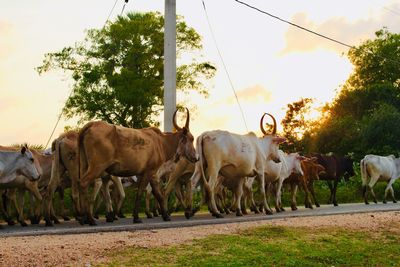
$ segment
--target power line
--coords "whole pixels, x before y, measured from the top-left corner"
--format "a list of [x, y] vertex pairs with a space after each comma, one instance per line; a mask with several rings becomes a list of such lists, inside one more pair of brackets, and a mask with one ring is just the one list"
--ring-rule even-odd
[[244, 113], [234, 87], [225, 63], [222, 56], [221, 52], [219, 48], [213, 31], [211, 25], [206, 8], [204, 1], [205, 0], [201, 0], [203, 5], [203, 9], [204, 9], [207, 21], [211, 34], [213, 41], [219, 55], [220, 59], [222, 63], [226, 74], [230, 83], [231, 88], [234, 94], [235, 98], [240, 110], [243, 121], [247, 131], [249, 131], [244, 114]]
[[278, 20], [300, 29], [306, 31], [310, 33], [326, 39], [339, 44], [343, 46], [345, 46], [349, 48], [354, 48], [354, 46], [352, 46], [343, 42], [337, 40], [327, 36], [311, 30], [306, 28], [299, 25], [286, 20], [267, 12], [260, 9], [251, 5], [246, 3], [239, 0], [234, 0], [234, 1], [246, 6], [259, 12], [267, 15]]
[[[305, 31], [336, 43], [349, 48], [352, 49], [357, 49], [357, 47], [350, 45], [335, 39], [319, 33], [311, 30], [299, 25], [286, 20], [267, 12], [251, 5], [239, 0], [233, 0], [236, 2], [255, 10], [278, 20]], [[374, 53], [373, 51], [369, 50], [364, 50], [364, 51], [384, 60], [395, 63], [395, 64], [399, 64], [400, 62], [390, 59], [392, 58], [387, 58]]]
[[114, 4], [111, 10], [110, 11], [106, 21], [105, 22], [103, 27], [103, 29], [105, 25], [106, 25], [110, 18], [116, 5], [118, 1], [119, 0], [115, 0]]

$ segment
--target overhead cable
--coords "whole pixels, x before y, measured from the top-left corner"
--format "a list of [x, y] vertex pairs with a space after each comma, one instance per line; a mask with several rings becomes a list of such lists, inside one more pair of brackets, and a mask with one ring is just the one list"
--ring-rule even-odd
[[235, 98], [240, 110], [241, 114], [246, 130], [247, 131], [249, 131], [244, 114], [243, 110], [240, 103], [239, 99], [236, 92], [231, 78], [227, 69], [226, 65], [224, 61], [220, 50], [217, 43], [211, 24], [209, 18], [204, 0], [201, 0], [203, 5], [203, 7], [206, 17], [207, 21], [211, 34], [213, 41], [218, 53], [223, 66], [228, 79], [232, 90], [234, 94]]

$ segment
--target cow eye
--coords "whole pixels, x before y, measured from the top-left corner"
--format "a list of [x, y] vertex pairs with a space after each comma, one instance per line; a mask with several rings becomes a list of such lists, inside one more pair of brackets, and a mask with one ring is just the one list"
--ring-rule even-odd
[[29, 160], [32, 162], [34, 162], [34, 159], [32, 158]]

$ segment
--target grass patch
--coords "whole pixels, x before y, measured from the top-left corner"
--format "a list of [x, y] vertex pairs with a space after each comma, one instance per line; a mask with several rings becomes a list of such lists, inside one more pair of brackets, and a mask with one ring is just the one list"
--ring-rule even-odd
[[109, 266], [238, 266], [344, 266], [391, 266], [400, 264], [400, 238], [398, 233], [380, 232], [372, 234], [364, 232], [332, 228], [320, 229], [315, 229], [280, 227], [269, 226], [243, 231], [237, 234], [229, 235], [215, 235], [200, 240], [196, 240], [189, 244], [148, 249], [135, 247], [111, 253]]

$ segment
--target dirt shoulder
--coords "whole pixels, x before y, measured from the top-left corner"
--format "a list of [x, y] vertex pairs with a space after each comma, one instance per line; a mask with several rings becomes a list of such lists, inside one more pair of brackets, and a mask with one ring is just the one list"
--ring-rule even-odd
[[265, 225], [271, 225], [318, 228], [325, 227], [340, 227], [348, 229], [375, 231], [381, 229], [393, 230], [400, 233], [399, 225], [400, 219], [400, 212], [388, 212], [312, 217], [307, 217], [280, 219], [269, 221], [263, 221], [227, 224], [221, 225], [195, 226], [197, 227], [163, 229], [151, 231], [120, 232], [70, 235], [54, 235], [30, 237], [1, 237], [0, 258], [0, 265], [5, 266], [82, 266], [97, 263], [106, 262], [108, 252], [130, 246], [151, 247], [173, 245], [189, 242], [196, 239], [216, 234], [228, 234], [254, 227]]

